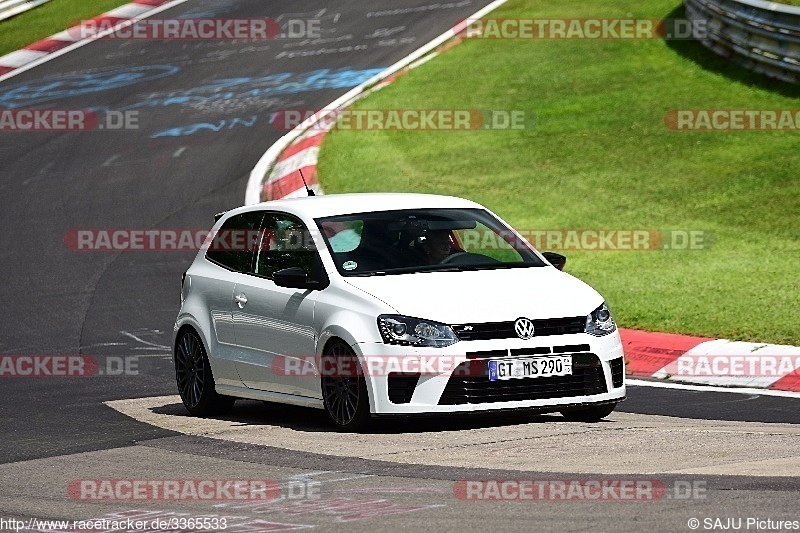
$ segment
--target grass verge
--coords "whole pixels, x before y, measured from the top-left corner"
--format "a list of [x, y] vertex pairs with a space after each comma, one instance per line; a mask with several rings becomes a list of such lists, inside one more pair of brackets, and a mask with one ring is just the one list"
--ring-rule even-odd
[[9, 19], [0, 22], [0, 56], [14, 51], [76, 25], [82, 20], [92, 18], [129, 2], [131, 0], [52, 0], [47, 3]]
[[[686, 132], [667, 129], [664, 114], [673, 109], [797, 109], [800, 89], [764, 79], [723, 61], [693, 42], [637, 41], [580, 41], [468, 40], [356, 104], [356, 109], [482, 109], [521, 110], [537, 120], [535, 126], [513, 131], [333, 131], [323, 144], [318, 167], [326, 192], [386, 191], [427, 192], [468, 197], [489, 207], [519, 229], [637, 229], [702, 231], [714, 236], [712, 246], [691, 251], [567, 251], [567, 270], [597, 288], [605, 296], [622, 327], [800, 345], [800, 169], [799, 132]], [[491, 18], [663, 18], [683, 15], [677, 0], [574, 0], [568, 3], [513, 0], [492, 14]]]

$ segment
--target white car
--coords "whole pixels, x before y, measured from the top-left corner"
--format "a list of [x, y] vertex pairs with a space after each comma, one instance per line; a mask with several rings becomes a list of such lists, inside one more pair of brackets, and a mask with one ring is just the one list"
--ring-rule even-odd
[[181, 308], [174, 327], [174, 359], [178, 389], [188, 411], [198, 416], [228, 411], [238, 397], [325, 409], [335, 427], [354, 431], [374, 416], [528, 409], [562, 413], [567, 419], [591, 421], [606, 417], [626, 395], [623, 351], [617, 327], [603, 298], [585, 283], [562, 271], [564, 256], [538, 253], [522, 236], [483, 206], [461, 198], [414, 194], [344, 194], [280, 200], [243, 207], [222, 214], [182, 281]]

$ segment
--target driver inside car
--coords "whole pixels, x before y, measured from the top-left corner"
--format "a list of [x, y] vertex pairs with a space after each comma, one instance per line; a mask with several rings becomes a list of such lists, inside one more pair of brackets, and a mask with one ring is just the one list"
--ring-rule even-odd
[[439, 231], [429, 231], [422, 237], [420, 237], [421, 245], [429, 264], [439, 264], [452, 253], [452, 248], [450, 238], [450, 231], [444, 230]]

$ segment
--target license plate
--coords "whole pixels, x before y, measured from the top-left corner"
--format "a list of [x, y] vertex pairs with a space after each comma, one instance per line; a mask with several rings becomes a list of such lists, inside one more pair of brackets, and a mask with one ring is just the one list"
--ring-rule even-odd
[[553, 357], [524, 358], [503, 360], [489, 360], [489, 380], [493, 381], [528, 378], [560, 376], [572, 375], [572, 360], [571, 356], [557, 356]]

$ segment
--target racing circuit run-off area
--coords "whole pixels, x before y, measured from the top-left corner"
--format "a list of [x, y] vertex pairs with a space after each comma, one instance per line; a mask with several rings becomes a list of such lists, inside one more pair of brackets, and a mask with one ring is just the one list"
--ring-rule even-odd
[[0, 300], [0, 532], [127, 533], [329, 531], [720, 531], [750, 533], [800, 531], [800, 347], [797, 266], [800, 262], [800, 163], [796, 135], [800, 120], [800, 5], [794, 0], [571, 0], [406, 0], [374, 2], [257, 0], [0, 0], [0, 217], [3, 270]]

